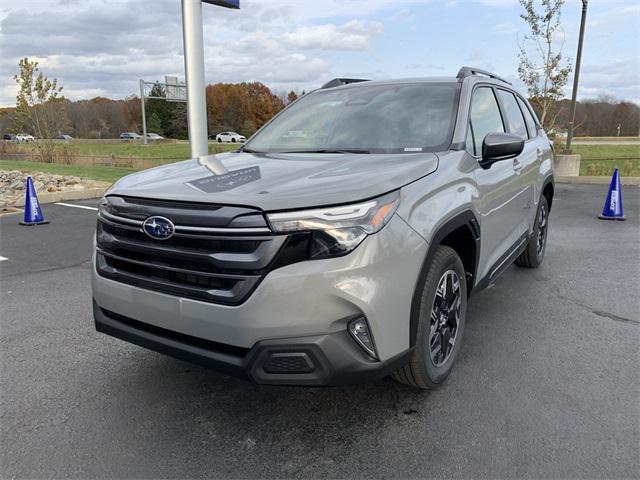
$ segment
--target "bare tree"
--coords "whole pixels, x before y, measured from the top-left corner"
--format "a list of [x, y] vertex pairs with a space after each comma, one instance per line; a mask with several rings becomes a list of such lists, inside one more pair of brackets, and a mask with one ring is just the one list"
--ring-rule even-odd
[[561, 15], [561, 10], [564, 0], [519, 0], [525, 11], [520, 17], [527, 22], [530, 31], [524, 36], [524, 40], [520, 45], [518, 73], [520, 78], [526, 85], [531, 102], [539, 113], [542, 125], [549, 130], [553, 128], [559, 112], [555, 112], [554, 108], [563, 96], [563, 89], [567, 82], [571, 69], [570, 61], [563, 61], [562, 50], [562, 45], [555, 50], [554, 43], [562, 32], [560, 21]]

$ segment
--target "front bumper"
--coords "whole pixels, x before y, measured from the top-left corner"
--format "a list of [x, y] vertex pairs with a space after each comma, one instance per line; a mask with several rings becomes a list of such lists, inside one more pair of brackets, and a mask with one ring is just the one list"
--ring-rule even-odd
[[[251, 295], [241, 305], [223, 305], [145, 289], [100, 276], [93, 267], [92, 284], [97, 330], [142, 346], [260, 383], [311, 385], [333, 385], [371, 380], [381, 377], [403, 364], [410, 352], [410, 314], [412, 298], [428, 244], [396, 214], [381, 231], [368, 237], [351, 253], [342, 257], [293, 263], [270, 271]], [[346, 328], [350, 319], [365, 316], [375, 345], [378, 360], [371, 359], [350, 336]], [[295, 372], [272, 373], [290, 366]]]
[[361, 351], [345, 331], [322, 335], [264, 340], [256, 343], [250, 350], [208, 341], [156, 327], [102, 309], [93, 301], [95, 325], [98, 331], [143, 347], [183, 360], [217, 370], [229, 375], [261, 384], [322, 386], [351, 384], [378, 380], [405, 364], [411, 355], [410, 349], [382, 362], [372, 360]]

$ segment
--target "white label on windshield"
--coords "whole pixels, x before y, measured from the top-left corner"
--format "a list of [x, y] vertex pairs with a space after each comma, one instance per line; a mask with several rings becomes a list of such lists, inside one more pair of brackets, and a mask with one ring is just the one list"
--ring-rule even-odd
[[404, 150], [406, 152], [420, 152], [424, 149], [421, 147], [405, 147]]

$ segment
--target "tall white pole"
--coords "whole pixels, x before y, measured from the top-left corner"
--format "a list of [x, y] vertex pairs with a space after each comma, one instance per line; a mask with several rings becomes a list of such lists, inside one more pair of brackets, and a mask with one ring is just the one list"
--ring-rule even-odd
[[185, 70], [187, 89], [188, 127], [190, 146], [190, 155], [192, 159], [208, 154], [208, 140], [205, 89], [202, 9], [202, 0], [182, 0], [183, 32]]
[[143, 132], [143, 142], [146, 146], [148, 142], [147, 139], [146, 114], [145, 107], [145, 99], [144, 84], [144, 80], [140, 79], [140, 90], [141, 108], [141, 112]]

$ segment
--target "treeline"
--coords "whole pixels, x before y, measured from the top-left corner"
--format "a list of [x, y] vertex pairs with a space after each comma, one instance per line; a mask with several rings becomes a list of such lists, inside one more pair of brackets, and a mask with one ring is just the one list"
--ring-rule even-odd
[[[612, 99], [603, 98], [596, 100], [589, 100], [577, 103], [576, 107], [575, 128], [575, 136], [630, 136], [640, 136], [640, 108], [637, 104], [625, 101], [616, 101]], [[568, 127], [570, 104], [570, 100], [564, 100], [560, 103], [562, 112], [559, 118], [559, 123], [564, 129]]]
[[[235, 131], [248, 137], [298, 96], [295, 92], [277, 94], [261, 82], [233, 84], [218, 83], [206, 87], [208, 130], [210, 134], [226, 131]], [[99, 97], [88, 100], [73, 101], [63, 100], [58, 109], [60, 120], [57, 133], [70, 135], [77, 138], [117, 138], [120, 133], [127, 131], [142, 132], [140, 100], [136, 95], [122, 100], [115, 100]], [[607, 98], [577, 102], [575, 136], [638, 136], [640, 129], [640, 106], [634, 103]], [[186, 104], [147, 98], [146, 106], [147, 131], [159, 134], [168, 138], [184, 139], [188, 137], [187, 126]], [[567, 130], [570, 100], [565, 99], [557, 102], [551, 114], [552, 129], [556, 131]], [[16, 133], [15, 108], [0, 109], [0, 133]], [[150, 95], [163, 97], [165, 93], [162, 85], [158, 84], [151, 89]]]
[[[220, 83], [206, 86], [208, 125], [208, 132], [214, 134], [223, 131], [236, 131], [246, 136], [251, 135], [266, 122], [298, 96], [294, 91], [278, 95], [263, 84], [258, 82], [229, 84]], [[142, 133], [142, 123], [140, 97], [130, 96], [123, 100], [112, 100], [101, 96], [88, 100], [73, 101], [63, 100], [54, 107], [59, 117], [57, 134], [67, 134], [77, 138], [116, 138], [123, 132], [131, 131]], [[147, 131], [159, 134], [168, 138], [183, 139], [188, 138], [186, 104], [159, 99], [147, 98], [145, 104]], [[16, 125], [15, 108], [2, 108], [0, 112], [0, 133], [21, 133], [26, 128]], [[162, 84], [156, 84], [147, 95], [154, 97], [165, 97], [165, 92]], [[30, 131], [24, 133], [36, 133]]]
[[[605, 97], [598, 99], [588, 99], [577, 103], [574, 127], [574, 136], [638, 136], [640, 128], [640, 106], [634, 103], [626, 101], [621, 101]], [[568, 129], [570, 110], [570, 99], [564, 99], [555, 103], [548, 113], [545, 127], [548, 132], [563, 132]], [[533, 101], [531, 103], [539, 118], [541, 114], [536, 109], [537, 102]]]

